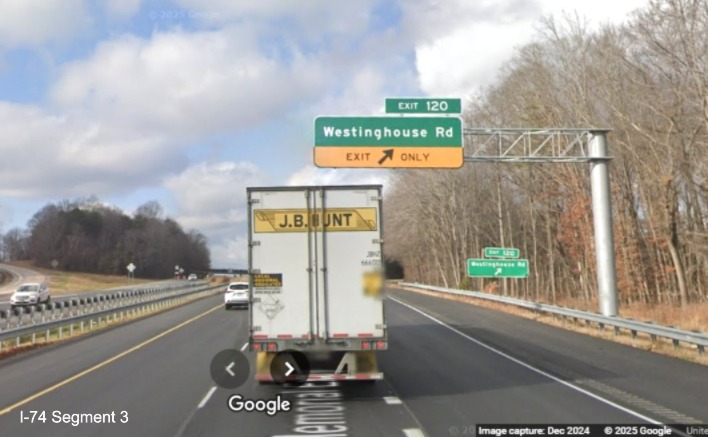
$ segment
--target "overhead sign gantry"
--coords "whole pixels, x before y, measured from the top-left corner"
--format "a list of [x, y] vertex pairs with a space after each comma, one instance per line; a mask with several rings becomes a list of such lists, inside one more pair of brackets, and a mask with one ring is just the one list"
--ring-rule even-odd
[[[460, 99], [412, 98], [395, 98], [386, 100], [386, 112], [399, 115], [379, 117], [316, 117], [315, 124], [314, 164], [320, 167], [360, 168], [460, 168], [464, 162], [551, 163], [590, 163], [590, 171], [600, 313], [607, 316], [618, 315], [618, 304], [610, 196], [607, 136], [609, 129], [596, 128], [570, 129], [485, 128], [463, 129], [461, 118], [449, 114], [461, 113]], [[495, 267], [496, 277], [505, 272], [503, 265], [499, 273]], [[517, 264], [514, 268], [528, 268], [528, 264], [524, 267]]]

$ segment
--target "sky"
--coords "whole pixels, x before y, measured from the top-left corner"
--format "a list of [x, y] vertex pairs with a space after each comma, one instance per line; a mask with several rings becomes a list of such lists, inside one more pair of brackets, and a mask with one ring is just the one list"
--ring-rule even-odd
[[14, 227], [25, 228], [33, 214], [50, 202], [94, 196], [131, 214], [144, 202], [155, 200], [187, 230], [196, 229], [208, 238], [213, 268], [243, 268], [247, 264], [245, 187], [252, 186], [381, 183], [387, 186], [393, 170], [320, 169], [313, 166], [313, 118], [322, 115], [383, 115], [385, 97], [455, 97], [463, 100], [495, 82], [501, 66], [520, 47], [533, 40], [542, 17], [579, 14], [595, 25], [624, 22], [631, 11], [646, 4], [646, 0], [320, 0], [0, 0], [0, 234]]

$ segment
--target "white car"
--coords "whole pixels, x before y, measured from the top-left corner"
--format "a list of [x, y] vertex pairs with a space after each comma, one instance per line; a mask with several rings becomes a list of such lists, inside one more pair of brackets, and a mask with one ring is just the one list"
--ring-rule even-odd
[[198, 278], [197, 274], [191, 273], [193, 274], [189, 274], [187, 279], [190, 281], [196, 281]]
[[248, 295], [248, 290], [249, 286], [248, 282], [231, 282], [226, 289], [224, 297], [225, 301], [225, 309], [229, 309], [233, 306], [242, 306], [247, 308], [249, 300]]
[[37, 305], [41, 303], [50, 303], [50, 292], [46, 284], [34, 283], [27, 283], [19, 286], [10, 298], [11, 309], [19, 306]]

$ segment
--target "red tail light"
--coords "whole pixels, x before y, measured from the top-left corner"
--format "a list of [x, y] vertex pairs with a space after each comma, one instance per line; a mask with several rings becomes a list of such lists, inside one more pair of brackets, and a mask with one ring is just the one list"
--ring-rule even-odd
[[277, 349], [277, 344], [273, 342], [269, 343], [268, 344], [268, 351], [276, 351]]
[[253, 343], [253, 345], [252, 346], [254, 351], [261, 351], [261, 343]]
[[376, 344], [376, 349], [382, 350], [387, 348], [385, 347], [387, 346], [385, 341], [377, 341]]
[[362, 341], [361, 344], [361, 348], [364, 350], [369, 350], [371, 347], [370, 342], [366, 341]]

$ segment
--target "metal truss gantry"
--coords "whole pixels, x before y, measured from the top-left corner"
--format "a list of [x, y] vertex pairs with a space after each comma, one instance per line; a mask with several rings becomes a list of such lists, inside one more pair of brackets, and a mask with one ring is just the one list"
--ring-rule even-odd
[[468, 128], [463, 130], [465, 150], [464, 162], [507, 162], [524, 163], [547, 162], [560, 162], [581, 163], [601, 159], [611, 159], [607, 157], [593, 157], [590, 153], [590, 142], [595, 136], [608, 134], [609, 129], [527, 129], [505, 128]]
[[610, 129], [589, 128], [585, 129], [558, 129], [468, 128], [463, 130], [465, 151], [464, 162], [531, 163], [590, 163], [590, 168], [593, 220], [596, 255], [598, 290], [600, 313], [606, 316], [616, 316], [618, 312], [618, 302], [617, 293], [610, 189], [607, 135]]

